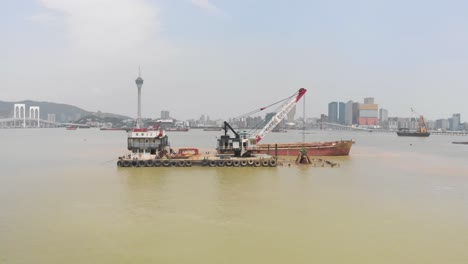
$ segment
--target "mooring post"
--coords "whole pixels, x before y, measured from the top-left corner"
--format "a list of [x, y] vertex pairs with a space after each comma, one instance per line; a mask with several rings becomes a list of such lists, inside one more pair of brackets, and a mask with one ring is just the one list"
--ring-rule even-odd
[[278, 151], [277, 142], [275, 145], [275, 158], [277, 161], [278, 157]]

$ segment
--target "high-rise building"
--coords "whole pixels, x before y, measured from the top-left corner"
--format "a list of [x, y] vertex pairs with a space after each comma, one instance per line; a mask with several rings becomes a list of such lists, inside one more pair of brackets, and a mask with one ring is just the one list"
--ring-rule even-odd
[[388, 110], [381, 108], [379, 110], [379, 121], [382, 122], [387, 122], [388, 120]]
[[380, 126], [386, 129], [388, 129], [389, 128], [388, 123], [388, 110], [382, 108], [380, 109], [379, 110], [379, 122]]
[[139, 73], [138, 77], [135, 81], [136, 84], [138, 89], [138, 103], [137, 124], [137, 128], [141, 128], [143, 125], [141, 117], [141, 89], [144, 81], [141, 77], [141, 72], [139, 67]]
[[331, 123], [337, 123], [338, 121], [338, 103], [336, 102], [330, 102], [328, 105], [328, 122]]
[[454, 114], [453, 113], [452, 118], [448, 119], [450, 120], [449, 125], [449, 129], [455, 131], [456, 131], [460, 129], [460, 114], [458, 113], [459, 114]]
[[331, 123], [337, 123], [344, 124], [345, 120], [346, 104], [342, 102], [330, 102], [328, 106], [328, 122]]
[[353, 124], [353, 104], [354, 102], [350, 100], [350, 101], [347, 102], [345, 106], [345, 125], [347, 125], [349, 126]]
[[435, 121], [435, 128], [438, 129], [445, 131], [449, 129], [449, 120], [447, 119], [439, 119]]
[[354, 125], [358, 125], [359, 123], [359, 105], [361, 105], [357, 102], [354, 102], [352, 106], [352, 124]]
[[374, 98], [372, 97], [368, 97], [364, 98], [364, 104], [374, 104]]
[[170, 112], [166, 110], [162, 110], [164, 111], [161, 111], [161, 119], [170, 119]]
[[343, 124], [345, 124], [345, 106], [346, 106], [344, 102], [339, 102], [338, 105], [338, 123]]
[[374, 98], [370, 97], [366, 98], [364, 98], [364, 104], [360, 104], [359, 107], [359, 125], [365, 125], [376, 126], [378, 123], [378, 105], [374, 103]]

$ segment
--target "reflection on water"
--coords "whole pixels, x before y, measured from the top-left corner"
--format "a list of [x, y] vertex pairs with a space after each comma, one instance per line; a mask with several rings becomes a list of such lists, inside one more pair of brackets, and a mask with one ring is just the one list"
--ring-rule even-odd
[[[338, 168], [307, 168], [303, 167], [251, 168], [117, 168], [111, 159], [125, 152], [125, 133], [102, 132], [91, 129], [71, 132], [57, 129], [2, 131], [6, 151], [1, 152], [2, 170], [0, 177], [0, 263], [258, 263], [468, 263], [468, 166], [465, 161], [468, 154], [467, 146], [451, 145], [451, 137], [431, 137], [424, 140], [400, 138], [390, 134], [314, 131], [307, 140], [355, 139], [350, 157], [332, 158], [342, 165]], [[216, 133], [199, 131], [170, 135], [174, 144], [210, 147]], [[268, 140], [301, 141], [302, 134], [291, 132], [268, 135]], [[32, 148], [28, 151], [15, 147], [24, 139]]]

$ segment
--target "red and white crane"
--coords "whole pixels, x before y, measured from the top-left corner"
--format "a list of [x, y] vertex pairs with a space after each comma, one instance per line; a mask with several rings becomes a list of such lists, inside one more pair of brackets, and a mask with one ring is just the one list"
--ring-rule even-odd
[[287, 115], [295, 105], [303, 96], [307, 91], [305, 88], [300, 88], [297, 92], [283, 103], [278, 109], [278, 110], [274, 116], [269, 121], [260, 131], [256, 136], [256, 143], [257, 143], [262, 140], [262, 138], [274, 129]]
[[[273, 104], [253, 111], [241, 116], [242, 117], [257, 113], [266, 109], [273, 105], [282, 104], [278, 106], [275, 114], [257, 134], [251, 137], [248, 132], [237, 132], [226, 122], [223, 123], [224, 135], [220, 136], [217, 141], [217, 148], [218, 154], [232, 154], [236, 157], [248, 157], [256, 150], [256, 145], [261, 139], [275, 128], [287, 115], [295, 105], [304, 95], [308, 91], [304, 88], [300, 88], [296, 93], [289, 97]], [[228, 136], [228, 130], [233, 131], [234, 137]]]

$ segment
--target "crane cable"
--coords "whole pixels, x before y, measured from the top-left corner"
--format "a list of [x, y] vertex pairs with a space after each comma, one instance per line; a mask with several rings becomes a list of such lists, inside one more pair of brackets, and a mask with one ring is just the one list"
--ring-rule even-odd
[[[249, 134], [253, 134], [254, 131], [261, 129], [261, 127], [266, 125], [267, 122], [268, 124], [268, 120], [263, 120], [263, 121], [256, 124], [255, 127], [254, 127], [248, 131]], [[298, 92], [296, 92], [296, 93], [289, 97], [272, 104], [271, 104], [263, 109], [265, 109], [268, 108], [272, 106], [288, 100], [297, 96]], [[278, 111], [282, 106], [283, 105], [278, 105], [273, 112], [275, 112], [277, 113]]]
[[290, 99], [298, 95], [298, 91], [291, 96], [276, 102], [264, 107], [262, 107], [259, 109], [257, 109], [239, 116], [232, 119], [239, 119], [244, 117], [253, 115], [254, 114], [262, 111], [270, 107], [285, 101]]

